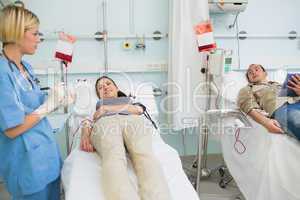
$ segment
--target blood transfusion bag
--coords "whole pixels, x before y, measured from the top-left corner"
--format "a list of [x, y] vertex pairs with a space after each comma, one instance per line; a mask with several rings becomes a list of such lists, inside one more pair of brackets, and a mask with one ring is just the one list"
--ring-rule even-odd
[[213, 31], [212, 26], [210, 21], [206, 21], [200, 23], [194, 27], [195, 32], [197, 36], [198, 48], [199, 52], [208, 52], [213, 50], [216, 49], [216, 44], [214, 40]]
[[62, 61], [67, 63], [71, 63], [72, 61], [73, 50], [76, 39], [74, 36], [69, 35], [62, 32], [59, 35], [59, 39], [56, 46], [55, 57], [56, 58]]

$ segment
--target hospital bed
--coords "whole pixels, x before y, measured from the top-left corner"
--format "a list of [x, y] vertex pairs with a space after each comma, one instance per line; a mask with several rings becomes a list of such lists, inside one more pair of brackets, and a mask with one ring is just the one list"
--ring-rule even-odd
[[234, 110], [237, 111], [236, 100], [239, 89], [248, 83], [244, 78], [244, 73], [237, 72], [233, 72], [225, 76], [223, 84], [225, 85], [226, 89], [222, 95], [223, 99], [223, 109], [212, 111], [209, 115], [211, 127], [217, 127], [212, 124], [218, 124], [218, 128], [221, 134], [220, 138], [222, 146], [222, 152], [227, 166], [239, 188], [247, 200], [296, 200], [300, 199], [300, 183], [299, 185], [300, 175], [299, 171], [300, 167], [299, 157], [300, 159], [300, 143], [295, 139], [287, 135], [275, 134], [268, 133], [266, 129], [259, 124], [247, 117], [246, 123], [241, 118], [242, 113], [233, 115], [229, 114]]
[[[80, 128], [78, 129], [80, 121], [85, 117], [93, 112], [95, 108], [96, 98], [94, 92], [94, 86], [87, 81], [85, 81], [80, 83], [78, 87], [76, 87], [77, 95], [79, 95], [74, 108], [74, 113], [70, 120], [70, 136], [71, 152], [64, 162], [61, 176], [65, 193], [65, 200], [83, 200], [87, 199], [92, 200], [105, 200], [103, 194], [101, 178], [101, 161], [99, 157], [96, 153], [90, 153], [84, 152], [79, 149], [80, 139]], [[180, 200], [184, 199], [193, 200], [199, 200], [198, 196], [183, 170], [179, 156], [177, 152], [163, 141], [159, 133], [158, 129], [153, 136], [153, 147], [154, 153], [157, 157], [163, 169], [171, 194], [173, 200]], [[144, 88], [138, 88], [139, 93], [135, 94], [137, 97], [137, 101], [144, 103], [148, 108], [152, 108], [156, 107], [151, 86], [144, 86]], [[135, 185], [137, 191], [137, 180], [130, 161], [128, 158], [128, 171], [131, 182]], [[156, 113], [151, 112], [154, 109], [150, 109], [150, 114], [154, 117]]]

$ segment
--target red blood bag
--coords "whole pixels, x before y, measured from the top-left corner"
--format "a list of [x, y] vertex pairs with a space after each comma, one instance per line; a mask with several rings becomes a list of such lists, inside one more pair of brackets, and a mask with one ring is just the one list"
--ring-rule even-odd
[[59, 39], [56, 46], [55, 57], [56, 58], [66, 63], [71, 63], [72, 61], [73, 52], [74, 44], [76, 40], [77, 39], [73, 36], [66, 34], [62, 32], [59, 35]]
[[200, 23], [194, 27], [195, 32], [197, 36], [198, 48], [199, 52], [208, 52], [213, 50], [217, 47], [215, 42], [214, 39], [212, 26], [210, 21], [206, 21]]

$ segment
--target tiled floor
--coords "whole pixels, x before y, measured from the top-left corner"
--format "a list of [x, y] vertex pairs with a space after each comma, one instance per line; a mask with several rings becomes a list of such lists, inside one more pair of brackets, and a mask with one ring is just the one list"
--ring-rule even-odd
[[[221, 188], [219, 185], [221, 178], [220, 174], [218, 170], [212, 170], [214, 171], [209, 178], [201, 178], [200, 187], [200, 199], [203, 200], [244, 200], [243, 196], [238, 189], [234, 181], [230, 181], [225, 188]], [[182, 156], [181, 158], [183, 165], [184, 170], [186, 173], [189, 179], [194, 186], [196, 185], [197, 175], [197, 169], [192, 167], [195, 156]], [[225, 164], [221, 155], [217, 154], [209, 154], [208, 157], [207, 167], [210, 169], [215, 169], [220, 166]], [[225, 170], [225, 176], [229, 178], [225, 180], [230, 180], [230, 175], [228, 171], [229, 170]]]

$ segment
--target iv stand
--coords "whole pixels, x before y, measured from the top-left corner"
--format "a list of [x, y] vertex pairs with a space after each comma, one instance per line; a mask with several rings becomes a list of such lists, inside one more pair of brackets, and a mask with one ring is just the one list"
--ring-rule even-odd
[[[64, 83], [64, 90], [65, 94], [66, 94], [68, 90], [67, 89], [68, 84], [67, 81], [67, 73], [65, 73], [64, 65], [65, 67], [66, 65], [67, 64], [63, 61], [60, 61], [61, 77], [61, 82]], [[64, 106], [64, 113], [68, 113], [68, 106], [66, 106], [68, 105]]]
[[[211, 95], [211, 89], [210, 87], [212, 79], [212, 75], [209, 73], [208, 64], [209, 60], [209, 56], [207, 54], [205, 67], [201, 69], [201, 71], [204, 75], [205, 72], [205, 92], [208, 96], [206, 99], [206, 105], [203, 119], [202, 123], [202, 127], [200, 127], [199, 137], [198, 148], [197, 169], [197, 181], [196, 185], [197, 193], [200, 194], [200, 178], [203, 177], [205, 178], [210, 176], [211, 172], [207, 167], [207, 158], [208, 138], [208, 129], [206, 115], [207, 111], [210, 109]], [[201, 138], [201, 143], [200, 141]]]
[[[67, 70], [67, 63], [64, 61], [60, 61], [61, 78], [61, 82], [65, 83], [64, 84], [64, 91], [66, 95], [65, 94], [65, 98], [69, 98], [66, 96], [68, 96], [67, 91], [68, 93], [68, 87]], [[70, 128], [68, 124], [69, 124], [69, 118], [67, 119], [66, 130], [66, 140], [67, 152], [67, 156], [70, 152], [69, 146], [70, 148], [69, 134]], [[64, 108], [64, 114], [67, 114], [69, 109], [68, 110], [68, 105], [65, 105]]]

